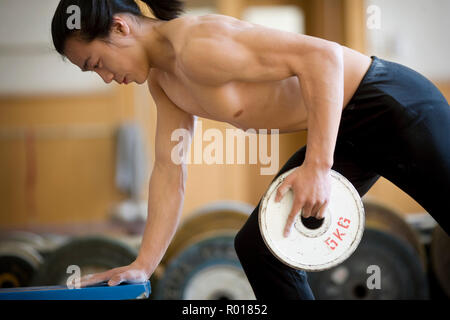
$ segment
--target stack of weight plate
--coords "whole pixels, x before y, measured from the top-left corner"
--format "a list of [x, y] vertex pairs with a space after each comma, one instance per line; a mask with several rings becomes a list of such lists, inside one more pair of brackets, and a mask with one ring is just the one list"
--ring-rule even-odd
[[0, 288], [12, 288], [29, 286], [39, 270], [48, 254], [63, 240], [58, 237], [47, 235], [41, 235], [30, 232], [20, 231], [3, 232], [0, 238]]
[[[7, 288], [37, 286], [67, 285], [67, 280], [74, 272], [68, 267], [74, 265], [79, 267], [81, 272], [80, 276], [102, 272], [114, 268], [128, 265], [136, 259], [141, 237], [127, 237], [119, 235], [115, 236], [111, 235], [105, 236], [90, 235], [86, 236], [60, 236], [52, 234], [43, 235], [27, 232], [11, 232], [3, 235], [0, 239], [0, 288]], [[150, 280], [151, 284], [157, 282], [156, 276], [152, 276]]]
[[353, 254], [341, 264], [328, 270], [308, 273], [309, 281], [316, 299], [337, 299], [390, 300], [413, 299], [429, 299], [429, 286], [427, 278], [427, 258], [423, 244], [419, 240], [418, 234], [404, 219], [401, 215], [376, 203], [364, 201], [364, 207], [366, 220], [365, 229], [360, 244]]
[[155, 299], [179, 300], [228, 300], [255, 299], [252, 289], [240, 264], [234, 248], [234, 238], [236, 234], [246, 221], [254, 208], [249, 205], [237, 202], [218, 202], [207, 206], [189, 215], [180, 226], [163, 259], [164, 272], [156, 287], [154, 286]]
[[113, 238], [102, 236], [85, 236], [83, 237], [72, 237], [64, 243], [51, 252], [40, 267], [33, 280], [33, 285], [38, 286], [64, 285], [67, 283], [67, 279], [71, 276], [73, 271], [68, 272], [68, 267], [73, 265], [79, 267], [81, 272], [81, 276], [89, 274], [102, 272], [110, 269], [127, 265], [133, 262], [137, 255], [137, 251], [122, 241]]

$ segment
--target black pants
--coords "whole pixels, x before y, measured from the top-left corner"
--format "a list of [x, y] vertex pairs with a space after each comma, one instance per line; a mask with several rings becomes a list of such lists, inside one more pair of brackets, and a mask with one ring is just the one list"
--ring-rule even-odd
[[[450, 233], [450, 109], [447, 101], [437, 88], [426, 78], [405, 66], [372, 56], [372, 63], [352, 99], [343, 111], [335, 149], [333, 170], [340, 172], [353, 184], [362, 197], [382, 175], [408, 194], [427, 210], [446, 232]], [[273, 256], [267, 248], [261, 236], [258, 223], [259, 203], [235, 239], [235, 249], [257, 299], [315, 299], [309, 286], [306, 273], [290, 268]], [[274, 178], [289, 170], [302, 164], [305, 158], [306, 145], [293, 155]]]

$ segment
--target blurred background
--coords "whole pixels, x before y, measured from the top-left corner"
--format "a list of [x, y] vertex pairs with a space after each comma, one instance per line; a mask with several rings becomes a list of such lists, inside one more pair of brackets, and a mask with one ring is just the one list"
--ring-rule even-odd
[[[145, 224], [149, 177], [153, 168], [156, 109], [146, 85], [106, 85], [96, 73], [80, 73], [79, 68], [62, 59], [53, 48], [49, 26], [59, 0], [0, 0], [0, 211], [0, 287], [63, 283], [68, 251], [85, 252], [74, 261], [85, 261], [84, 274], [131, 262], [140, 243], [140, 235]], [[446, 98], [450, 98], [450, 63], [447, 58], [450, 47], [448, 40], [450, 1], [445, 0], [247, 0], [187, 0], [185, 15], [222, 14], [285, 31], [310, 35], [334, 41], [364, 53], [403, 64], [423, 74], [438, 86]], [[273, 177], [260, 175], [260, 164], [204, 165], [192, 164], [189, 168], [182, 223], [161, 265], [153, 277], [154, 299], [228, 299], [253, 298], [252, 293], [233, 251], [232, 238], [262, 197]], [[389, 257], [390, 241], [400, 240], [409, 258], [403, 261], [405, 265], [417, 264], [406, 282], [386, 284], [382, 290], [373, 291], [347, 280], [349, 274], [362, 281], [368, 275], [357, 273], [351, 266], [365, 260], [363, 253], [340, 269], [312, 275], [312, 283], [330, 283], [326, 288], [315, 287], [316, 297], [327, 299], [389, 299], [416, 298], [449, 299], [449, 258], [443, 258], [448, 238], [420, 205], [390, 182], [381, 177], [364, 198], [368, 227], [383, 231], [386, 237], [386, 261]], [[307, 132], [280, 135], [280, 166], [306, 142]], [[215, 128], [225, 132], [231, 125], [200, 118], [204, 129]], [[115, 258], [108, 253], [111, 248], [124, 254]], [[219, 279], [217, 287], [211, 288], [209, 277]], [[213, 259], [208, 270], [200, 268], [208, 259]], [[92, 260], [100, 251], [105, 253], [102, 259]], [[388, 272], [395, 278], [397, 268], [393, 267]], [[201, 255], [204, 249], [210, 249], [209, 254]]]

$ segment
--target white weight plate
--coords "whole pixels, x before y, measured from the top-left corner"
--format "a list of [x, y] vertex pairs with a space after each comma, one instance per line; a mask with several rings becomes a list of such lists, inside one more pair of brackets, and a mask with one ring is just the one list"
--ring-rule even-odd
[[201, 270], [192, 277], [186, 285], [183, 300], [216, 300], [220, 299], [233, 300], [254, 300], [255, 296], [243, 270], [239, 267], [228, 264], [216, 264]]
[[296, 167], [279, 176], [269, 187], [262, 200], [259, 212], [259, 225], [262, 236], [267, 246], [274, 256], [290, 267], [307, 271], [322, 271], [333, 267], [343, 262], [355, 251], [361, 239], [365, 224], [363, 204], [358, 193], [352, 184], [341, 174], [331, 169], [332, 184], [329, 204], [324, 216], [324, 220], [320, 228], [312, 229], [305, 227], [301, 220], [301, 214], [298, 215], [288, 237], [284, 237], [283, 231], [293, 203], [293, 193], [290, 189], [279, 203], [275, 202], [276, 191], [286, 177], [296, 169]]

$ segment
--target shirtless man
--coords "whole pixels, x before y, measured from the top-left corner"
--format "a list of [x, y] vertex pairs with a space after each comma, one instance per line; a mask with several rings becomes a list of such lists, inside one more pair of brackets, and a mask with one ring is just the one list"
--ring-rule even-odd
[[[448, 231], [449, 203], [446, 198], [450, 189], [450, 154], [448, 136], [450, 129], [450, 109], [444, 97], [427, 79], [404, 66], [362, 54], [333, 42], [309, 36], [274, 30], [222, 15], [208, 15], [201, 17], [179, 17], [183, 7], [180, 1], [145, 1], [158, 19], [144, 18], [133, 0], [61, 0], [52, 23], [53, 40], [57, 51], [83, 70], [96, 72], [106, 82], [147, 84], [157, 106], [156, 158], [149, 185], [148, 218], [138, 258], [130, 265], [82, 278], [82, 286], [108, 281], [109, 285], [147, 280], [156, 269], [176, 231], [183, 203], [186, 178], [186, 164], [173, 164], [170, 153], [178, 142], [171, 142], [171, 134], [176, 129], [185, 128], [193, 135], [196, 116], [226, 122], [242, 129], [279, 129], [280, 133], [308, 130], [307, 146], [296, 152], [275, 177], [292, 168], [298, 167], [278, 189], [277, 200], [291, 187], [296, 198], [285, 229], [286, 235], [302, 208], [303, 216], [321, 218], [328, 202], [331, 187], [330, 168], [338, 171], [348, 178], [362, 197], [380, 176], [384, 176], [413, 197]], [[305, 272], [292, 269], [278, 261], [269, 251], [262, 240], [257, 221], [259, 205], [235, 238], [235, 249], [257, 298], [314, 299]], [[81, 30], [67, 28], [67, 6], [77, 4], [81, 11]]]

